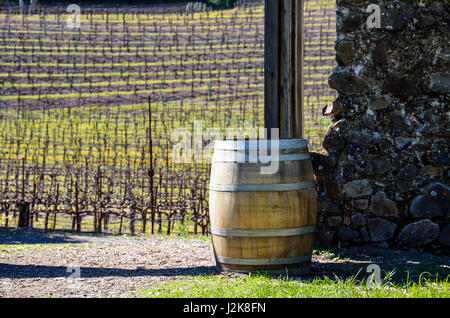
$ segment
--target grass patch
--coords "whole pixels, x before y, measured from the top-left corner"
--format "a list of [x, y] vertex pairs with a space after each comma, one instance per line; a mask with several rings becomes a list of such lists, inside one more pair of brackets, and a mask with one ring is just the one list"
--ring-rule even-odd
[[138, 296], [156, 298], [449, 298], [448, 276], [445, 280], [439, 280], [437, 276], [433, 279], [425, 279], [422, 275], [418, 282], [414, 282], [409, 279], [401, 284], [392, 283], [388, 274], [380, 284], [372, 287], [352, 277], [344, 279], [336, 277], [332, 278], [317, 278], [308, 282], [285, 278], [271, 278], [263, 275], [228, 278], [220, 276], [207, 276], [185, 277], [165, 283], [160, 284], [149, 290], [140, 290]]
[[152, 234], [148, 232], [145, 234], [139, 234], [135, 235], [127, 234], [120, 234], [122, 235], [117, 234], [114, 236], [120, 236], [127, 237], [131, 238], [135, 240], [145, 240], [149, 238], [164, 239], [174, 239], [186, 241], [195, 240], [199, 240], [210, 243], [212, 242], [211, 237], [206, 235], [198, 234], [187, 233], [177, 232], [170, 234], [161, 233], [157, 234]]
[[32, 251], [51, 250], [58, 249], [56, 250], [68, 249], [76, 247], [81, 247], [88, 248], [93, 245], [90, 243], [45, 243], [43, 244], [0, 244], [0, 253], [9, 253], [7, 254], [19, 253], [25, 251]]
[[[138, 241], [150, 239], [167, 239], [187, 241], [196, 240], [200, 240], [208, 243], [212, 243], [211, 236], [199, 234], [194, 234], [191, 232], [186, 232], [174, 231], [170, 234], [162, 233], [151, 234], [151, 232], [131, 234], [127, 233], [120, 234], [112, 232], [113, 233], [85, 232], [75, 232], [68, 230], [42, 230], [35, 228], [30, 228], [26, 235], [30, 237], [43, 237], [47, 236], [64, 239], [69, 235], [74, 239], [78, 238], [83, 239], [83, 237], [122, 237]], [[83, 242], [68, 242], [46, 243], [21, 243], [5, 244], [1, 243], [3, 234], [17, 234], [17, 228], [4, 228], [0, 227], [0, 229], [5, 229], [0, 234], [0, 252], [10, 253], [23, 251], [26, 250], [32, 250], [57, 249], [77, 247], [91, 247], [95, 243]]]

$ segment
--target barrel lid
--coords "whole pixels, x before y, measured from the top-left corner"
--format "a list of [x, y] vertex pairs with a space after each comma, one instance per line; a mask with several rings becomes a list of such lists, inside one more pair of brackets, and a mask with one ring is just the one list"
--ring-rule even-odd
[[[273, 141], [269, 140], [259, 139], [240, 139], [236, 140], [216, 140], [215, 145], [215, 150], [248, 150], [267, 149], [271, 149]], [[278, 142], [280, 150], [287, 149], [304, 149], [308, 147], [307, 140], [305, 139], [279, 139]]]

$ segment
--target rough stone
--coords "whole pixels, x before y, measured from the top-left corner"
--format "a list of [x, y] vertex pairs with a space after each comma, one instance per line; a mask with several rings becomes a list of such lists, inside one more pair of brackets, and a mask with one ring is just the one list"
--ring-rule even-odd
[[433, 218], [444, 217], [446, 213], [446, 208], [444, 204], [441, 200], [436, 200], [430, 196], [424, 195], [420, 195], [414, 199], [411, 204], [410, 211], [413, 216], [417, 218]]
[[368, 221], [368, 227], [370, 235], [370, 237], [372, 242], [380, 242], [388, 240], [394, 237], [395, 231], [397, 227], [397, 225], [384, 219], [377, 217], [375, 218], [370, 218]]
[[375, 245], [376, 247], [381, 249], [385, 249], [385, 250], [390, 248], [390, 245], [386, 242], [382, 242], [378, 243]]
[[337, 237], [339, 241], [346, 241], [353, 240], [359, 237], [359, 233], [356, 231], [347, 226], [339, 226], [338, 229], [337, 233]]
[[385, 109], [391, 104], [392, 100], [389, 96], [385, 95], [386, 96], [375, 96], [370, 98], [369, 103], [369, 107], [373, 110], [381, 110]]
[[310, 152], [312, 164], [313, 166], [314, 175], [318, 177], [327, 177], [332, 175], [333, 171], [332, 162], [329, 157], [319, 153], [314, 152]]
[[366, 178], [361, 180], [357, 180], [346, 183], [342, 191], [342, 195], [345, 197], [352, 198], [357, 198], [359, 197], [371, 195], [373, 191], [372, 187], [371, 187], [369, 182]]
[[342, 217], [340, 216], [332, 216], [327, 218], [327, 225], [330, 227], [334, 227], [339, 226], [342, 222]]
[[340, 165], [340, 170], [342, 174], [343, 177], [349, 177], [353, 175], [355, 171], [355, 166], [352, 162], [348, 162], [342, 162]]
[[439, 73], [434, 73], [430, 75], [430, 82], [429, 89], [434, 92], [445, 94], [450, 92], [450, 73], [446, 72], [443, 72]]
[[418, 174], [418, 170], [416, 166], [412, 164], [408, 164], [408, 165], [401, 169], [397, 175], [398, 179], [403, 180], [413, 180], [417, 175]]
[[360, 232], [361, 237], [363, 241], [367, 243], [370, 242], [370, 237], [366, 227], [362, 227], [364, 228], [361, 228], [359, 232]]
[[400, 150], [404, 148], [410, 143], [411, 143], [411, 138], [401, 137], [396, 137], [395, 140], [395, 144], [398, 150], [399, 148]]
[[413, 180], [415, 179], [418, 173], [418, 170], [416, 166], [412, 164], [408, 164], [408, 165], [401, 169], [399, 172], [397, 176], [398, 180], [397, 185], [401, 193], [408, 191], [411, 188]]
[[387, 79], [383, 84], [383, 91], [387, 92], [395, 96], [409, 96], [414, 95], [417, 91], [417, 85], [418, 81], [412, 77], [408, 77], [402, 76], [404, 77], [392, 77]]
[[[347, 160], [354, 160], [356, 155], [362, 153], [364, 153], [368, 150], [358, 145], [350, 143], [340, 152], [338, 159], [341, 162]], [[355, 177], [352, 174], [351, 178]]]
[[334, 181], [329, 181], [325, 179], [324, 181], [323, 179], [323, 186], [325, 191], [327, 195], [333, 198], [337, 197], [339, 195], [340, 191], [338, 183]]
[[435, 164], [444, 165], [449, 165], [450, 163], [450, 153], [445, 151], [441, 153], [436, 157]]
[[365, 199], [354, 199], [356, 200], [352, 200], [352, 206], [359, 210], [363, 210], [363, 211], [367, 209], [369, 205], [369, 200]]
[[332, 116], [339, 115], [342, 111], [343, 110], [342, 105], [338, 102], [336, 101], [334, 101], [330, 103], [325, 107], [324, 108], [322, 112], [324, 116]]
[[420, 220], [420, 221], [409, 224], [403, 228], [399, 235], [399, 241], [402, 245], [413, 246], [417, 247], [425, 245], [434, 241], [439, 235], [439, 226], [429, 220]]
[[444, 172], [444, 169], [441, 167], [437, 167], [430, 165], [426, 165], [428, 166], [424, 166], [423, 171], [422, 169], [423, 174], [430, 176], [439, 177], [437, 176], [442, 176]]
[[450, 199], [450, 187], [440, 182], [435, 182], [428, 187], [426, 193], [430, 196], [436, 199], [449, 201]]
[[366, 218], [361, 214], [359, 213], [352, 216], [352, 220], [353, 228], [359, 228], [367, 225], [367, 221]]
[[378, 191], [373, 197], [372, 195], [371, 206], [371, 211], [374, 215], [384, 217], [399, 217], [397, 207], [395, 202], [389, 199], [386, 193], [382, 191]]
[[338, 152], [342, 150], [346, 145], [346, 141], [344, 137], [340, 134], [336, 132], [334, 132], [326, 135], [322, 143], [323, 148], [332, 150], [336, 150]]
[[362, 131], [349, 131], [348, 134], [348, 142], [352, 144], [359, 145], [365, 147], [369, 147], [372, 143], [373, 145], [373, 135]]
[[354, 31], [360, 27], [364, 22], [365, 21], [364, 17], [360, 14], [357, 14], [353, 15], [348, 15], [343, 17], [342, 19], [342, 23], [338, 24], [337, 28], [338, 28], [340, 32], [350, 32]]
[[438, 1], [432, 1], [430, 4], [430, 6], [432, 13], [440, 16], [444, 15], [448, 12], [447, 11], [445, 7], [445, 4]]
[[347, 216], [343, 217], [343, 219], [342, 224], [345, 225], [350, 226], [351, 224], [351, 218]]
[[448, 225], [444, 227], [439, 238], [439, 243], [445, 246], [450, 246], [450, 225]]
[[333, 213], [338, 213], [339, 211], [339, 205], [336, 205], [338, 204], [332, 202], [328, 202], [324, 207], [324, 212]]
[[436, 19], [432, 16], [426, 16], [422, 18], [419, 23], [421, 28], [423, 29], [427, 29], [431, 27], [436, 23]]
[[372, 59], [376, 62], [382, 64], [386, 64], [388, 61], [388, 54], [387, 52], [385, 43], [382, 41], [376, 41], [376, 46], [371, 55], [372, 55]]
[[419, 195], [413, 200], [411, 204], [410, 211], [413, 216], [417, 218], [430, 218], [430, 219], [442, 217], [446, 217], [450, 212], [450, 187], [441, 183], [434, 183], [428, 187], [425, 195]]
[[370, 175], [383, 174], [390, 170], [391, 169], [391, 165], [390, 161], [385, 158], [381, 156], [371, 156], [368, 160], [366, 166], [366, 171], [367, 175]]
[[336, 232], [326, 227], [323, 227], [319, 229], [317, 238], [320, 243], [326, 245], [328, 245], [332, 243], [335, 237]]
[[355, 48], [354, 41], [344, 40], [342, 41], [337, 41], [335, 47], [337, 58], [338, 63], [344, 65], [350, 64], [353, 60], [355, 56]]
[[397, 182], [397, 184], [398, 188], [401, 193], [407, 192], [411, 188], [412, 182], [408, 180], [401, 180]]
[[384, 123], [384, 124], [389, 130], [398, 132], [407, 130], [409, 129], [409, 125], [406, 119], [402, 113], [396, 111], [392, 111], [384, 115], [382, 122]]
[[339, 92], [351, 95], [358, 95], [366, 93], [369, 89], [367, 81], [363, 78], [355, 74], [355, 72], [350, 68], [346, 67], [346, 68], [338, 66], [330, 77], [328, 81], [331, 88], [336, 90]]
[[382, 14], [381, 21], [381, 27], [388, 30], [395, 31], [399, 31], [405, 29], [412, 18], [412, 13], [411, 6], [407, 3], [399, 1], [395, 1], [386, 4], [382, 6], [381, 10]]

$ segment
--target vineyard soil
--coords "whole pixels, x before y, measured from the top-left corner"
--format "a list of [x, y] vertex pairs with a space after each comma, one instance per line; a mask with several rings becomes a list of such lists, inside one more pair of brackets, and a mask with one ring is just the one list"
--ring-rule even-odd
[[[264, 118], [264, 0], [255, 0], [234, 9], [188, 14], [180, 5], [105, 7], [82, 5], [80, 28], [72, 28], [67, 25], [68, 14], [63, 6], [43, 6], [25, 16], [0, 7], [0, 226], [14, 227], [18, 220], [18, 207], [21, 202], [29, 202], [33, 228], [126, 233], [146, 232], [171, 234], [181, 227], [194, 234], [206, 234], [209, 228], [209, 213], [208, 209], [210, 156], [205, 155], [200, 163], [189, 157], [181, 162], [175, 160], [174, 151], [182, 133], [192, 134], [198, 122], [203, 126], [202, 144], [212, 144], [212, 137], [205, 132], [211, 128], [223, 136], [250, 137], [247, 132], [262, 129]], [[325, 0], [306, 0], [305, 5], [305, 133], [311, 151], [321, 152], [321, 142], [330, 121], [322, 115], [322, 107], [332, 101], [336, 93], [327, 86], [327, 79], [335, 64], [335, 4]]]

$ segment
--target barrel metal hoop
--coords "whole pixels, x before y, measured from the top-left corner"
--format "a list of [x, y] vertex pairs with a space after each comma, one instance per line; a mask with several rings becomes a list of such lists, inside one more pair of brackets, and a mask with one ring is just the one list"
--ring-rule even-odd
[[217, 256], [217, 259], [219, 263], [227, 264], [232, 265], [254, 265], [258, 266], [265, 265], [284, 265], [301, 263], [306, 262], [311, 260], [311, 255], [306, 255], [301, 257], [289, 258], [279, 258], [257, 259], [249, 259], [233, 258]]
[[219, 265], [219, 270], [225, 272], [239, 273], [246, 274], [252, 273], [259, 274], [264, 274], [282, 276], [287, 274], [289, 275], [296, 276], [308, 273], [310, 270], [309, 266], [303, 265], [300, 267], [280, 269], [278, 270], [258, 270], [246, 269], [248, 270], [242, 269], [230, 269], [226, 268], [227, 264], [223, 263]]
[[275, 192], [292, 191], [310, 189], [315, 188], [315, 181], [308, 181], [306, 182], [291, 183], [273, 184], [218, 184], [210, 183], [210, 191], [227, 192]]
[[305, 227], [294, 228], [278, 229], [263, 229], [259, 230], [241, 229], [219, 228], [211, 227], [211, 233], [215, 235], [227, 237], [281, 237], [302, 235], [311, 233], [315, 232], [316, 226], [307, 226]]
[[297, 154], [283, 155], [281, 154], [277, 156], [265, 155], [255, 155], [243, 154], [235, 152], [233, 155], [224, 155], [219, 153], [214, 154], [213, 158], [213, 162], [223, 162], [246, 163], [257, 163], [268, 164], [272, 162], [298, 161], [303, 160], [310, 160], [311, 158], [310, 153]]
[[[271, 149], [273, 140], [243, 140], [215, 140], [215, 150], [247, 150], [251, 149], [250, 145], [256, 145], [257, 149]], [[278, 145], [277, 148], [281, 150], [286, 149], [303, 149], [308, 150], [308, 145], [307, 140], [303, 139], [295, 139], [289, 140], [281, 139], [277, 141]]]

